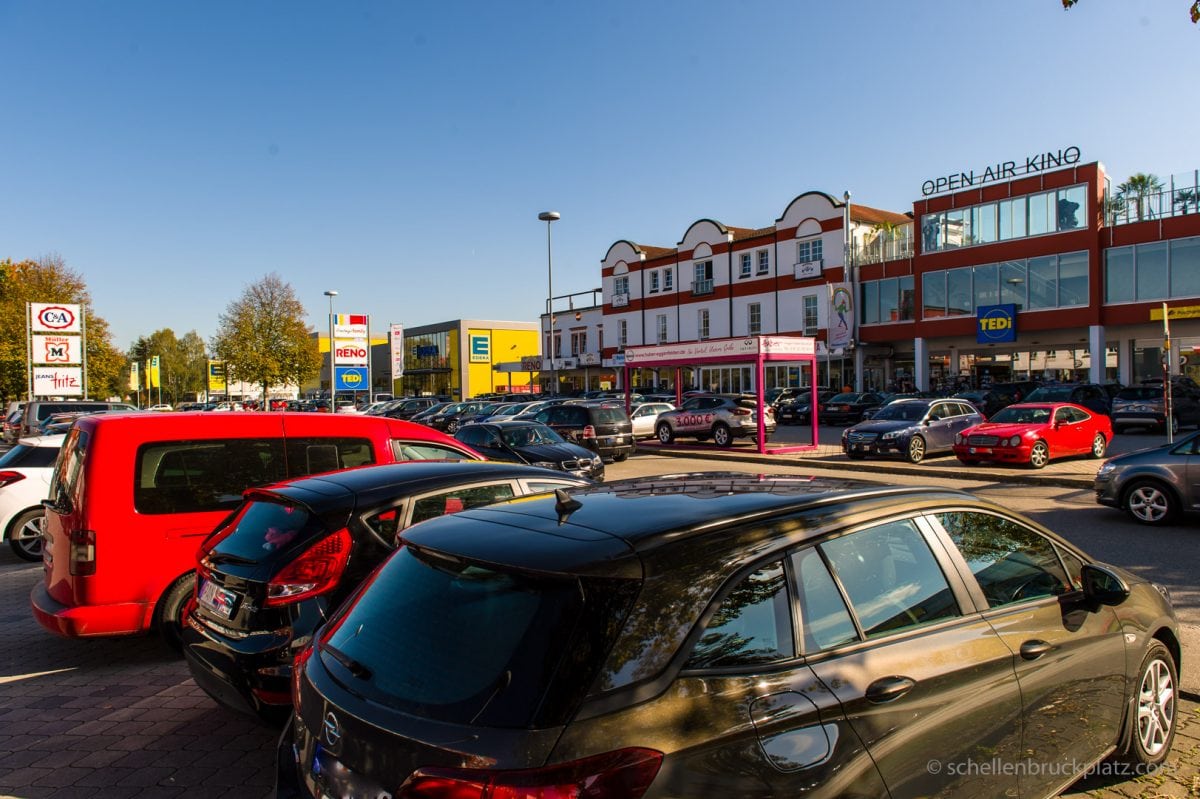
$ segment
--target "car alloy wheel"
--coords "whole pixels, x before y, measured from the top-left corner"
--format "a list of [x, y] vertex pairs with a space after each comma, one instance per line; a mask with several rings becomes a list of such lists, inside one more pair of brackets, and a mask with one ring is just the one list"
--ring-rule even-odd
[[1125, 501], [1125, 508], [1139, 522], [1150, 525], [1166, 524], [1175, 514], [1175, 503], [1173, 495], [1158, 482], [1144, 480], [1135, 483], [1127, 490]]
[[1165, 757], [1173, 740], [1177, 698], [1175, 673], [1173, 661], [1165, 646], [1155, 640], [1141, 668], [1136, 709], [1136, 739], [1133, 743], [1133, 754], [1136, 760], [1143, 763], [1156, 763]]
[[717, 423], [712, 430], [713, 439], [715, 444], [722, 447], [727, 447], [731, 445], [732, 441], [731, 433], [727, 425], [723, 423]]
[[1030, 451], [1030, 466], [1035, 469], [1040, 469], [1046, 466], [1049, 460], [1049, 454], [1048, 447], [1044, 441], [1036, 441]]
[[1093, 441], [1091, 449], [1091, 457], [1098, 459], [1103, 457], [1106, 451], [1107, 443], [1103, 435], [1104, 434], [1097, 434]]
[[672, 443], [674, 436], [672, 429], [667, 422], [661, 422], [656, 429], [656, 435], [659, 441], [663, 444], [668, 444]]
[[925, 442], [922, 436], [918, 435], [914, 435], [910, 440], [907, 452], [907, 458], [909, 462], [914, 464], [919, 463], [923, 460], [926, 452]]
[[459, 422], [456, 420], [452, 420], [447, 423], [446, 431], [451, 434], [454, 434], [459, 428]]
[[40, 509], [34, 509], [25, 512], [18, 517], [13, 524], [9, 540], [10, 547], [14, 554], [23, 560], [35, 562], [42, 560], [42, 551], [43, 541], [41, 528], [44, 511]]

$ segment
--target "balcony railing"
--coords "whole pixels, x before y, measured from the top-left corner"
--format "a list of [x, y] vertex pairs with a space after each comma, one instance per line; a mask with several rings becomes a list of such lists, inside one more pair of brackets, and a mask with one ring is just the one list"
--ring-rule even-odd
[[1141, 195], [1134, 193], [1121, 194], [1115, 188], [1105, 202], [1105, 224], [1112, 226], [1200, 213], [1200, 170], [1192, 173], [1171, 176], [1155, 190]]
[[701, 295], [712, 294], [714, 291], [714, 280], [710, 278], [705, 280], [697, 280], [692, 283], [692, 295]]
[[855, 262], [859, 264], [877, 263], [912, 257], [913, 253], [913, 239], [904, 237], [893, 239], [888, 239], [881, 236], [862, 245], [856, 245], [854, 254]]

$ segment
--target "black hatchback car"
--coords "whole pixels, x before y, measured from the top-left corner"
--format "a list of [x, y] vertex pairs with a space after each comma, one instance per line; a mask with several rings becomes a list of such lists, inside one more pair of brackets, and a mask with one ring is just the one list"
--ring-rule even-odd
[[293, 723], [279, 740], [279, 796], [516, 797], [972, 797], [1049, 797], [1111, 751], [1144, 766], [1165, 760], [1174, 734], [1180, 649], [1178, 625], [1165, 591], [1116, 567], [1101, 565], [1037, 524], [967, 493], [935, 488], [888, 487], [828, 478], [708, 474], [646, 478], [490, 506], [431, 521], [404, 534], [404, 544], [297, 658]]
[[542, 468], [482, 462], [441, 462], [428, 461], [366, 467], [306, 478], [248, 492], [242, 506], [200, 547], [196, 595], [185, 611], [183, 638], [185, 656], [194, 680], [218, 703], [235, 710], [252, 713], [268, 721], [282, 722], [290, 708], [289, 678], [293, 659], [331, 612], [397, 545], [399, 533], [426, 519], [501, 500], [584, 484], [588, 481]]
[[455, 435], [458, 440], [477, 447], [477, 451], [490, 460], [521, 463], [559, 470], [595, 481], [603, 481], [605, 466], [601, 456], [579, 445], [567, 441], [546, 425], [534, 422], [510, 420], [508, 421], [475, 423], [460, 428]]

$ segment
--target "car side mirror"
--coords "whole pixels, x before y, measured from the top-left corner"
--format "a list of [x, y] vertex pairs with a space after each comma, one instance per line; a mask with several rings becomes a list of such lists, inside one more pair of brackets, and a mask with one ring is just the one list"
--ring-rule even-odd
[[1082, 567], [1081, 574], [1084, 597], [1098, 604], [1111, 606], [1121, 604], [1130, 594], [1130, 588], [1116, 573], [1106, 567], [1094, 564], [1086, 564]]

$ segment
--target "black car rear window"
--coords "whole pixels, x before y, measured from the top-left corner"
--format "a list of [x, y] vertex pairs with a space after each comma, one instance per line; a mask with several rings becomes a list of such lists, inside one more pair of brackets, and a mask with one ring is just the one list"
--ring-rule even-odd
[[1163, 400], [1163, 389], [1159, 386], [1140, 386], [1138, 387], [1129, 387], [1121, 389], [1116, 396], [1116, 399], [1137, 401], [1154, 400]]
[[[553, 681], [586, 684], [581, 668], [598, 668], [597, 658], [579, 657], [570, 643], [584, 608], [584, 591], [579, 579], [526, 574], [433, 554], [408, 546], [397, 551], [345, 614], [323, 649], [323, 662], [349, 689], [373, 701], [429, 718], [455, 723], [510, 728], [528, 727], [542, 708]], [[337, 664], [353, 663], [354, 669], [339, 669]]]
[[597, 408], [593, 410], [595, 423], [600, 424], [619, 424], [628, 420], [624, 412], [621, 408]]
[[17, 444], [0, 458], [0, 468], [10, 468], [19, 467], [28, 468], [53, 466], [59, 451], [59, 447], [35, 447]]
[[328, 532], [324, 524], [301, 506], [269, 501], [256, 500], [244, 504], [229, 524], [233, 527], [232, 532], [222, 538], [211, 551], [210, 558], [214, 555], [256, 563], [270, 559], [271, 555], [299, 542], [315, 539]]

